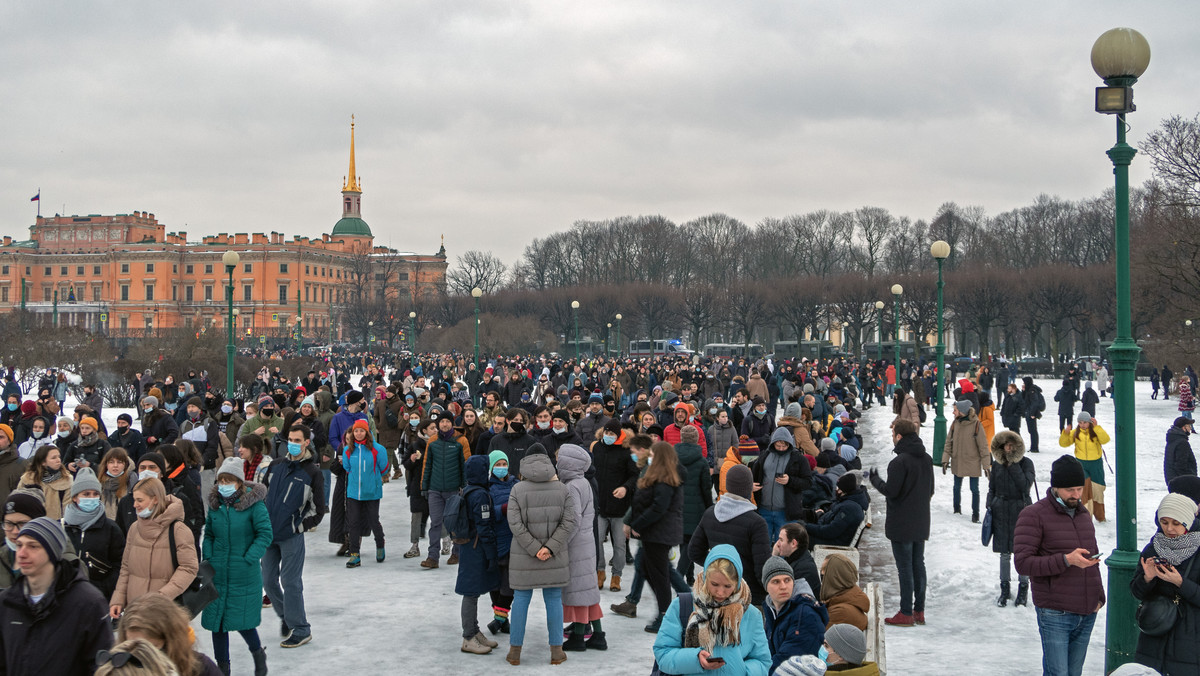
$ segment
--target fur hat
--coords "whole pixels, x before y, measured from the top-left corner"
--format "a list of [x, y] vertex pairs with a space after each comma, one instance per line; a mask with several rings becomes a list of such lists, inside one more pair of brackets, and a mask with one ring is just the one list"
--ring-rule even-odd
[[748, 500], [750, 500], [753, 493], [753, 476], [751, 470], [747, 465], [733, 465], [728, 471], [725, 480], [725, 487], [727, 492], [732, 493]]
[[761, 581], [764, 588], [768, 586], [769, 581], [776, 576], [785, 574], [794, 579], [792, 567], [786, 560], [778, 556], [771, 556], [764, 564], [762, 568]]
[[1164, 517], [1171, 518], [1189, 528], [1196, 518], [1197, 504], [1187, 497], [1178, 493], [1168, 493], [1161, 501], [1156, 512], [1156, 519]]
[[1063, 455], [1052, 463], [1051, 474], [1051, 486], [1055, 488], [1072, 488], [1084, 486], [1087, 477], [1081, 463], [1072, 455]]

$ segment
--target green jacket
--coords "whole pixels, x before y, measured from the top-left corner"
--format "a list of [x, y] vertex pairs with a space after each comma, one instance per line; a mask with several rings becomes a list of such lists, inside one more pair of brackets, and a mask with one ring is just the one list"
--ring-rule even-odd
[[263, 587], [260, 561], [273, 539], [273, 532], [265, 502], [267, 488], [259, 483], [247, 482], [242, 493], [236, 499], [231, 507], [220, 495], [215, 484], [208, 497], [209, 505], [203, 543], [203, 559], [211, 563], [215, 571], [215, 583], [220, 595], [202, 612], [202, 628], [216, 632], [244, 631], [257, 628], [261, 621]]
[[273, 438], [275, 433], [270, 431], [270, 428], [274, 427], [278, 430], [282, 430], [284, 426], [284, 421], [281, 416], [276, 415], [269, 419], [262, 418], [260, 412], [253, 415], [242, 426], [239, 431], [239, 438], [251, 434], [261, 426], [265, 429], [260, 435], [269, 452], [273, 445]]
[[466, 458], [469, 452], [467, 443], [462, 435], [457, 433], [452, 441], [445, 441], [438, 437], [428, 440], [423, 459], [421, 491], [454, 492], [466, 486], [464, 470]]

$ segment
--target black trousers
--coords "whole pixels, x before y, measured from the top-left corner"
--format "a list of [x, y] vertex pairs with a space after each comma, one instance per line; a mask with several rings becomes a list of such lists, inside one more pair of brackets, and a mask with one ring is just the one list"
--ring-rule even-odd
[[669, 573], [670, 567], [669, 559], [670, 545], [660, 543], [642, 542], [643, 558], [643, 567], [646, 579], [656, 599], [659, 615], [665, 613], [669, 606], [671, 599], [671, 586]]
[[380, 500], [361, 501], [347, 498], [346, 505], [349, 549], [350, 553], [359, 553], [362, 536], [368, 532], [374, 534], [376, 548], [384, 548], [384, 533], [379, 518]]

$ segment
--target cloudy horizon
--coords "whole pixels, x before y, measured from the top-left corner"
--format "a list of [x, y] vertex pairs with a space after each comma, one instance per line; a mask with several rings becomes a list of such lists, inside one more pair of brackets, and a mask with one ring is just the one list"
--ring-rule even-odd
[[[1136, 91], [1137, 112], [1129, 116], [1131, 144], [1172, 115], [1194, 116], [1200, 109], [1193, 67], [1199, 55], [1197, 3], [1145, 4], [1139, 17], [1122, 2], [892, 3], [743, 2], [423, 2], [162, 4], [140, 1], [99, 5], [61, 2], [11, 3], [0, 10], [5, 99], [0, 116], [8, 133], [1, 165], [3, 234], [25, 239], [38, 207], [28, 200], [41, 188], [43, 215], [151, 211], [171, 231], [187, 231], [191, 239], [220, 232], [267, 232], [319, 236], [338, 220], [348, 157], [350, 114], [357, 116], [357, 165], [363, 188], [363, 215], [382, 246], [433, 254], [443, 233], [451, 260], [467, 249], [487, 249], [512, 264], [533, 237], [568, 228], [574, 221], [658, 213], [678, 223], [721, 211], [752, 225], [765, 217], [872, 205], [912, 219], [930, 219], [943, 201], [982, 206], [990, 215], [1029, 204], [1041, 192], [1075, 200], [1099, 195], [1113, 183], [1105, 152], [1114, 142], [1114, 118], [1094, 113], [1090, 45], [1107, 28], [1130, 25], [1146, 35], [1154, 56]], [[1150, 177], [1149, 162], [1139, 155], [1130, 174], [1135, 186]]]

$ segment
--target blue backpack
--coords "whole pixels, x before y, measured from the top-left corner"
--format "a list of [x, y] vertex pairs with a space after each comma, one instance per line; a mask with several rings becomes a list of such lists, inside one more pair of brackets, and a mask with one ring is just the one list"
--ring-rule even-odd
[[[468, 497], [472, 491], [484, 489], [477, 486], [468, 486], [459, 493], [454, 494], [446, 501], [443, 524], [444, 530], [454, 543], [459, 545], [469, 543], [476, 535], [476, 530], [471, 517]], [[490, 499], [488, 508], [490, 512]]]

